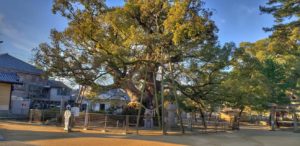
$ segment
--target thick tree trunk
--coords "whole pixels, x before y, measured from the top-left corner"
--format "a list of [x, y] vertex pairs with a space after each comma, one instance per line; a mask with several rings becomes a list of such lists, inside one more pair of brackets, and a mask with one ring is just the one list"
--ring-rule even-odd
[[237, 123], [238, 131], [240, 128], [240, 122], [243, 110], [245, 109], [243, 107], [239, 113], [238, 117], [237, 121], [238, 119]]
[[242, 114], [242, 113], [244, 109], [243, 106], [240, 110], [240, 112], [236, 115], [234, 116], [233, 127], [232, 125], [232, 130], [240, 130], [240, 121]]
[[139, 100], [139, 98], [141, 94], [140, 92], [136, 87], [132, 81], [126, 81], [124, 85], [123, 84], [123, 89], [125, 90], [127, 94], [130, 98], [131, 101], [134, 102], [138, 102]]
[[183, 122], [181, 115], [181, 111], [179, 105], [179, 103], [177, 95], [177, 90], [175, 84], [175, 78], [173, 74], [173, 67], [171, 63], [169, 63], [170, 70], [171, 74], [172, 82], [172, 86], [173, 94], [175, 98], [177, 109], [177, 113], [179, 120], [182, 134], [183, 133], [185, 133]]
[[199, 109], [202, 121], [202, 123], [205, 129], [207, 129], [207, 126], [204, 112], [201, 106]]
[[85, 94], [86, 90], [86, 86], [83, 86], [81, 94], [80, 103], [79, 101], [80, 109], [82, 108], [82, 104]]
[[[153, 79], [152, 74], [147, 73], [146, 82], [144, 89], [145, 89], [143, 98], [143, 103], [145, 107], [150, 109], [152, 107], [153, 109], [154, 90]], [[133, 81], [129, 80], [127, 81], [123, 81], [122, 84], [121, 88], [123, 88], [126, 92], [130, 98], [132, 102], [139, 102], [139, 101], [141, 97], [141, 92], [136, 86]]]
[[80, 101], [82, 93], [82, 86], [80, 84], [79, 89], [79, 91], [77, 96], [76, 99], [75, 103], [79, 105], [76, 106], [78, 106], [80, 107], [79, 102], [80, 104]]
[[79, 89], [79, 91], [78, 95], [76, 99], [76, 103], [80, 110], [82, 108], [82, 104], [85, 92], [86, 88], [86, 86], [81, 85]]
[[212, 111], [213, 113], [212, 108], [209, 113], [209, 120], [210, 122], [212, 115]]

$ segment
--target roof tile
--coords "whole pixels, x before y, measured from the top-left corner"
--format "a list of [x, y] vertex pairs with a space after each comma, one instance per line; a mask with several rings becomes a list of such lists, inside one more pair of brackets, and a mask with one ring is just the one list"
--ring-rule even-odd
[[20, 83], [19, 78], [16, 73], [4, 73], [0, 72], [0, 82], [11, 83], [15, 83], [20, 84], [21, 82]]
[[32, 65], [25, 62], [6, 53], [7, 54], [0, 54], [0, 68], [12, 69], [17, 71], [26, 73], [35, 74], [39, 75], [43, 73], [43, 71], [39, 69], [38, 69]]

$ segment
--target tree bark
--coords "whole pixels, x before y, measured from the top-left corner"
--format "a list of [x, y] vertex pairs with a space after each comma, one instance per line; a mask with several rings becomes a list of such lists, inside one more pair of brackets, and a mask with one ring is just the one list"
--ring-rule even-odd
[[234, 116], [234, 120], [232, 129], [235, 130], [240, 130], [240, 121], [242, 114], [242, 113], [244, 109], [244, 107], [242, 107], [241, 109], [240, 107], [240, 112], [238, 113], [239, 114]]
[[175, 85], [175, 81], [174, 77], [175, 79], [173, 72], [173, 66], [170, 62], [169, 65], [171, 74], [172, 82], [172, 86], [173, 94], [175, 98], [177, 109], [177, 113], [179, 120], [182, 134], [183, 133], [185, 133], [184, 127], [181, 115], [181, 111], [179, 105], [179, 103], [177, 95], [177, 90]]
[[[142, 75], [144, 81], [145, 79], [146, 81], [144, 89], [143, 102], [143, 103], [145, 107], [150, 109], [154, 104], [153, 103], [155, 88], [154, 90], [153, 78], [152, 74], [149, 75], [150, 72], [147, 73], [147, 74]], [[125, 81], [122, 81], [121, 87], [121, 89], [122, 87], [130, 98], [132, 103], [133, 102], [139, 102], [140, 98], [141, 98], [141, 94], [142, 92], [138, 89], [133, 81], [129, 80]], [[146, 75], [146, 78], [145, 76]]]
[[123, 88], [127, 94], [130, 98], [131, 102], [138, 102], [138, 100], [141, 94], [140, 92], [136, 87], [132, 81], [126, 81], [124, 85], [123, 84]]
[[211, 119], [212, 113], [212, 111], [213, 113], [212, 108], [209, 113], [209, 122]]
[[204, 112], [201, 106], [199, 109], [201, 115], [202, 123], [205, 129], [207, 129], [207, 126]]

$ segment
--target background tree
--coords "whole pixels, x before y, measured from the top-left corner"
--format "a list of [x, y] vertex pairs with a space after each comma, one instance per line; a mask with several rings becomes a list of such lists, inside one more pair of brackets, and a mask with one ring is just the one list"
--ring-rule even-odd
[[266, 6], [261, 6], [260, 8], [263, 13], [272, 14], [276, 20], [276, 24], [270, 29], [267, 30], [272, 31], [272, 36], [268, 39], [263, 41], [267, 45], [259, 49], [252, 49], [262, 52], [265, 48], [264, 54], [270, 54], [263, 58], [272, 58], [275, 62], [285, 66], [284, 69], [286, 78], [286, 82], [289, 82], [289, 91], [295, 93], [299, 90], [300, 82], [300, 49], [300, 0], [284, 0], [286, 1], [278, 0], [269, 0]]
[[[252, 79], [245, 89], [251, 89], [249, 85], [252, 86], [251, 82], [255, 82], [260, 83], [255, 86], [264, 90], [257, 90], [251, 92], [257, 95], [252, 97], [259, 97], [264, 100], [260, 103], [254, 102], [259, 100], [252, 101], [247, 98], [246, 99], [252, 102], [246, 102], [251, 104], [253, 109], [258, 109], [257, 105], [261, 105], [259, 109], [267, 108], [267, 103], [288, 104], [287, 92], [297, 92], [299, 89], [299, 77], [300, 57], [299, 38], [300, 32], [299, 30], [300, 22], [299, 16], [300, 0], [287, 0], [283, 1], [279, 0], [269, 0], [266, 6], [261, 6], [260, 9], [263, 13], [272, 14], [276, 20], [276, 24], [270, 28], [265, 28], [266, 31], [271, 31], [272, 33], [269, 38], [260, 40], [254, 43], [241, 43], [240, 46], [244, 50], [242, 54], [249, 56], [257, 61], [248, 62], [248, 67], [255, 65], [251, 70], [250, 74], [256, 73], [259, 77]], [[238, 80], [241, 84], [247, 77], [245, 76]], [[244, 56], [240, 62], [247, 61]], [[233, 74], [238, 70], [234, 69], [230, 74]], [[229, 78], [230, 83], [233, 80]], [[247, 70], [239, 70], [244, 72]], [[234, 57], [238, 58], [240, 57], [236, 56]], [[245, 92], [250, 93], [250, 91]]]
[[185, 64], [183, 64], [179, 67], [180, 71], [177, 72], [177, 82], [178, 90], [186, 97], [196, 103], [196, 107], [199, 111], [201, 115], [202, 121], [205, 128], [206, 128], [205, 117], [205, 113], [208, 111], [213, 112], [216, 108], [221, 106], [223, 101], [219, 98], [221, 94], [220, 91], [221, 82], [225, 79], [226, 75], [226, 69], [229, 65], [229, 58], [231, 51], [236, 47], [231, 43], [227, 43], [223, 47], [217, 46], [209, 46], [203, 47], [200, 51], [199, 49], [199, 54], [194, 55], [200, 55], [196, 58], [189, 59]]
[[221, 87], [222, 93], [225, 105], [234, 109], [237, 109], [239, 112], [234, 115], [234, 123], [233, 129], [239, 129], [239, 122], [243, 112], [246, 107], [255, 110], [259, 110], [263, 109], [267, 107], [266, 96], [267, 98], [268, 93], [266, 89], [268, 86], [264, 82], [264, 76], [261, 72], [261, 64], [257, 58], [246, 52], [244, 48], [236, 48], [236, 49], [232, 57], [231, 64], [232, 70], [228, 74], [227, 78], [222, 82]]
[[298, 0], [268, 0], [266, 6], [260, 6], [260, 8], [261, 12], [265, 13], [272, 14], [276, 20], [276, 24], [271, 28], [265, 30], [274, 31], [280, 31], [289, 29], [296, 28], [300, 26], [300, 19], [299, 21], [300, 15], [300, 1]]

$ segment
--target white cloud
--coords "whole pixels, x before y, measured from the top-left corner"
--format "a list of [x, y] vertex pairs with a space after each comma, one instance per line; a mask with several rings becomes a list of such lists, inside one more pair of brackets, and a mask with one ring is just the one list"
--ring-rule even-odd
[[11, 41], [10, 43], [15, 47], [24, 51], [31, 51], [32, 48], [36, 46], [36, 44], [31, 41], [25, 38], [27, 37], [20, 31], [12, 25], [7, 22], [4, 15], [0, 13], [0, 34], [4, 36], [2, 37], [6, 37]]
[[254, 13], [258, 12], [258, 8], [256, 7], [252, 7], [243, 5], [240, 7], [242, 11], [247, 13], [248, 14], [256, 14]]
[[220, 22], [223, 24], [227, 22], [226, 19], [222, 18], [220, 18]]

